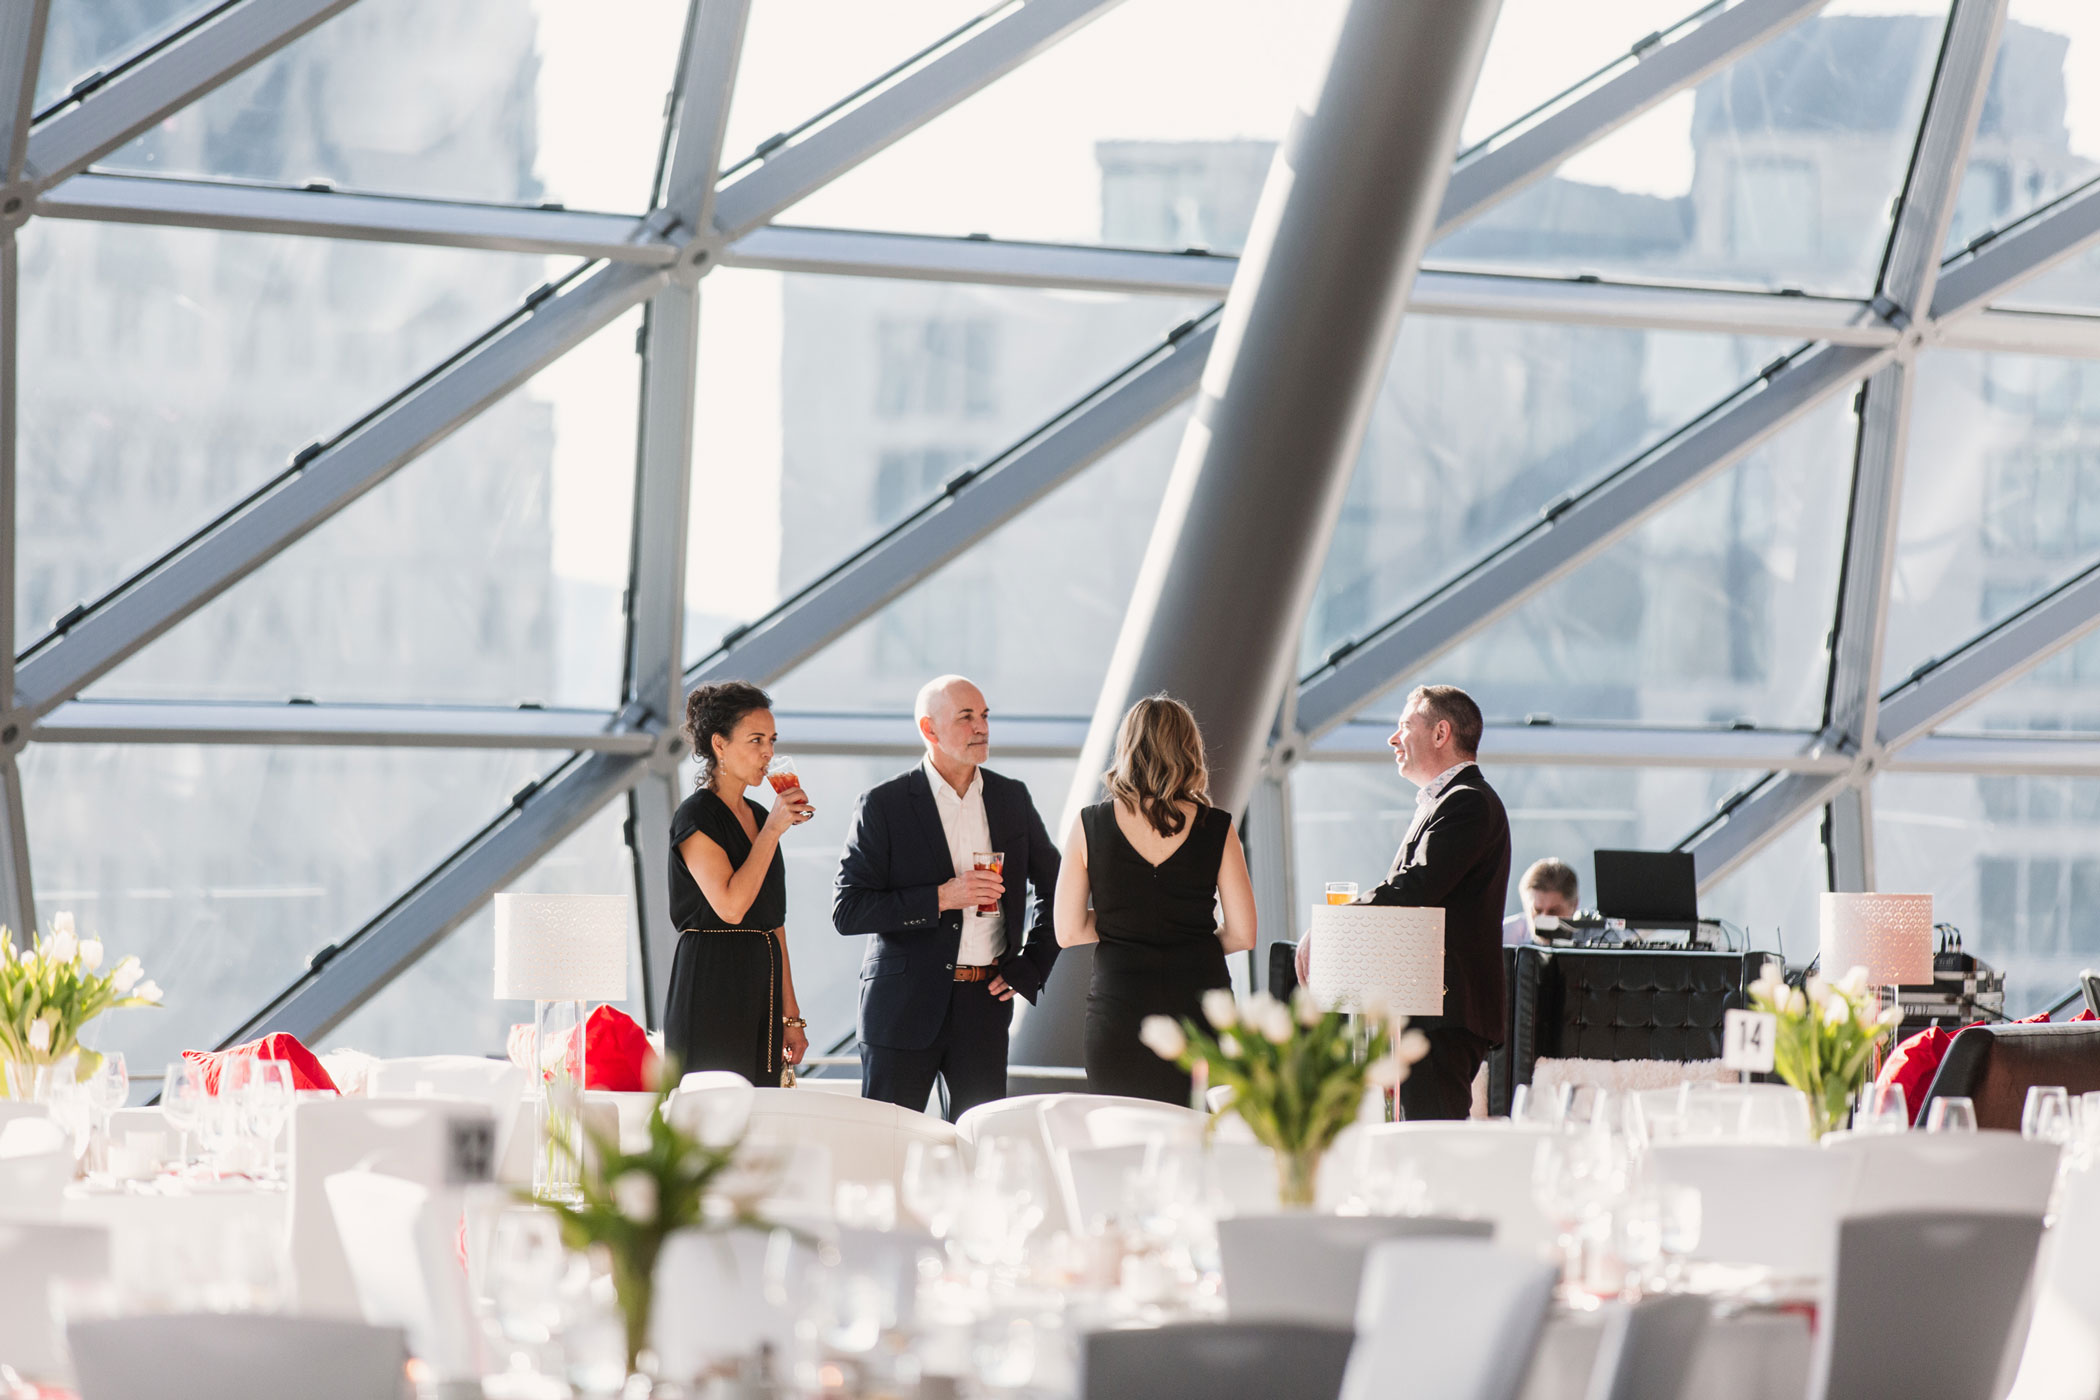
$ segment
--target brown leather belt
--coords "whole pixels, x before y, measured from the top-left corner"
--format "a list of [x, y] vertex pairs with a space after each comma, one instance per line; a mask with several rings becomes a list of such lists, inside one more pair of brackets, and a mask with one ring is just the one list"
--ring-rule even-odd
[[986, 981], [998, 972], [996, 966], [986, 965], [977, 966], [957, 965], [953, 971], [953, 981], [960, 983], [970, 983]]

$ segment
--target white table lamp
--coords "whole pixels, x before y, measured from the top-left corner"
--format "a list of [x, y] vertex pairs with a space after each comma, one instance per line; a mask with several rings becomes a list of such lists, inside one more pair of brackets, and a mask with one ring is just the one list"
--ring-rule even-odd
[[1321, 904], [1312, 907], [1309, 929], [1312, 940], [1309, 988], [1321, 1007], [1356, 1012], [1372, 995], [1382, 997], [1391, 1013], [1412, 1016], [1442, 1014], [1444, 999], [1444, 949], [1445, 911], [1440, 908]]
[[1931, 984], [1934, 977], [1934, 934], [1933, 897], [1928, 894], [1873, 893], [1825, 893], [1820, 896], [1820, 969], [1823, 976], [1836, 981], [1855, 967], [1864, 967], [1870, 987]]
[[538, 1137], [534, 1174], [534, 1193], [546, 1199], [580, 1200], [581, 1137], [575, 1109], [585, 1084], [584, 1043], [584, 1002], [623, 1000], [627, 993], [627, 900], [623, 896], [504, 894], [495, 897], [494, 997], [504, 1000], [532, 1000], [535, 1004], [534, 1075]]

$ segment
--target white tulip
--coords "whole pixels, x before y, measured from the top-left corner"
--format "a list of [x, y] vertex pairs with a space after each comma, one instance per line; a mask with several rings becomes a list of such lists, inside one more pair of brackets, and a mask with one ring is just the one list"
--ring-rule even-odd
[[1292, 1005], [1295, 1016], [1299, 1024], [1309, 1029], [1319, 1025], [1325, 1013], [1308, 988], [1299, 987], [1293, 995]]
[[1243, 1048], [1238, 1038], [1227, 1031], [1218, 1037], [1218, 1044], [1220, 1052], [1229, 1059], [1239, 1059], [1243, 1053]]
[[143, 977], [142, 965], [136, 956], [128, 956], [119, 963], [113, 974], [113, 986], [118, 995], [128, 995]]
[[28, 1030], [28, 1046], [33, 1051], [41, 1053], [50, 1050], [52, 1035], [52, 1028], [48, 1021], [39, 1018], [31, 1023]]
[[83, 970], [91, 973], [100, 970], [104, 957], [104, 948], [100, 940], [91, 938], [82, 942], [79, 948], [80, 962]]
[[1398, 1060], [1388, 1056], [1372, 1062], [1365, 1067], [1365, 1079], [1368, 1084], [1383, 1089], [1395, 1088], [1405, 1077], [1405, 1070]]
[[158, 1003], [162, 1000], [163, 992], [154, 981], [148, 980], [138, 984], [134, 995], [150, 1002]]
[[658, 1208], [658, 1185], [654, 1178], [639, 1170], [631, 1170], [622, 1174], [612, 1183], [611, 1193], [615, 1206], [624, 1217], [638, 1225], [648, 1225], [655, 1221]]
[[1866, 967], [1855, 965], [1847, 971], [1838, 984], [1839, 988], [1846, 996], [1855, 1000], [1864, 996], [1868, 989], [1868, 973]]
[[1899, 1007], [1892, 1007], [1883, 1011], [1877, 1019], [1876, 1025], [1881, 1030], [1885, 1031], [1900, 1026], [1903, 1020], [1903, 1013]]
[[73, 937], [75, 933], [75, 916], [69, 911], [58, 911], [53, 917], [51, 924], [51, 931], [54, 937]]
[[1832, 991], [1831, 983], [1819, 975], [1811, 974], [1805, 979], [1804, 988], [1808, 1002], [1820, 1008], [1825, 1005]]
[[1828, 1026], [1834, 1027], [1841, 1026], [1852, 1017], [1853, 1009], [1852, 1003], [1843, 996], [1833, 996], [1823, 1005], [1823, 1019]]
[[1207, 991], [1202, 995], [1201, 1004], [1204, 1016], [1211, 1026], [1220, 1031], [1231, 1030], [1238, 1022], [1238, 1008], [1233, 993], [1229, 990], [1220, 988]]
[[1419, 1062], [1429, 1053], [1430, 1045], [1425, 1033], [1417, 1029], [1409, 1029], [1397, 1038], [1395, 1049], [1395, 1054], [1399, 1060], [1408, 1065]]
[[1790, 988], [1784, 1007], [1785, 1011], [1790, 1015], [1798, 1017], [1806, 1013], [1807, 1006], [1807, 999], [1802, 988]]
[[1159, 1014], [1143, 1018], [1139, 1035], [1140, 1042], [1164, 1060], [1177, 1060], [1188, 1050], [1188, 1043], [1183, 1030], [1173, 1019]]
[[47, 960], [55, 963], [64, 964], [73, 963], [78, 951], [78, 942], [68, 917], [66, 927], [59, 931], [47, 948], [46, 953]]
[[1290, 1041], [1295, 1030], [1292, 1014], [1287, 1006], [1280, 1002], [1272, 1000], [1262, 1010], [1259, 1022], [1261, 1033], [1273, 1044], [1281, 1045]]

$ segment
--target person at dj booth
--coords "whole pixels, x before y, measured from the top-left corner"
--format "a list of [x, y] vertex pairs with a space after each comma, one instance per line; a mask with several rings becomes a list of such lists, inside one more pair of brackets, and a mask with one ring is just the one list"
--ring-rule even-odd
[[1573, 868], [1558, 858], [1546, 857], [1535, 862], [1525, 870], [1519, 881], [1520, 912], [1506, 917], [1502, 926], [1504, 947], [1517, 947], [1532, 944], [1540, 920], [1548, 918], [1564, 920], [1574, 917], [1579, 907], [1579, 878]]
[[[1445, 909], [1444, 996], [1442, 1015], [1412, 1019], [1411, 1025], [1426, 1032], [1430, 1049], [1401, 1086], [1401, 1106], [1408, 1120], [1463, 1119], [1471, 1114], [1473, 1080], [1489, 1052], [1506, 1034], [1505, 981], [1501, 931], [1511, 860], [1511, 835], [1505, 807], [1478, 767], [1477, 753], [1484, 726], [1479, 706], [1461, 689], [1436, 684], [1412, 690], [1390, 743], [1401, 775], [1418, 788], [1415, 815], [1385, 880], [1356, 902], [1367, 904]], [[1309, 982], [1313, 940], [1308, 936], [1297, 945], [1297, 970], [1301, 983]]]

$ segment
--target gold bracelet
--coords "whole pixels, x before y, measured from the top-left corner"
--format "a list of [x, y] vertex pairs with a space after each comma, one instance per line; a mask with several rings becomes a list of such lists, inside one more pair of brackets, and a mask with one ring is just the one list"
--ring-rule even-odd
[[805, 1018], [785, 1016], [782, 1018], [784, 1027], [800, 1029], [806, 1029], [808, 1023]]

